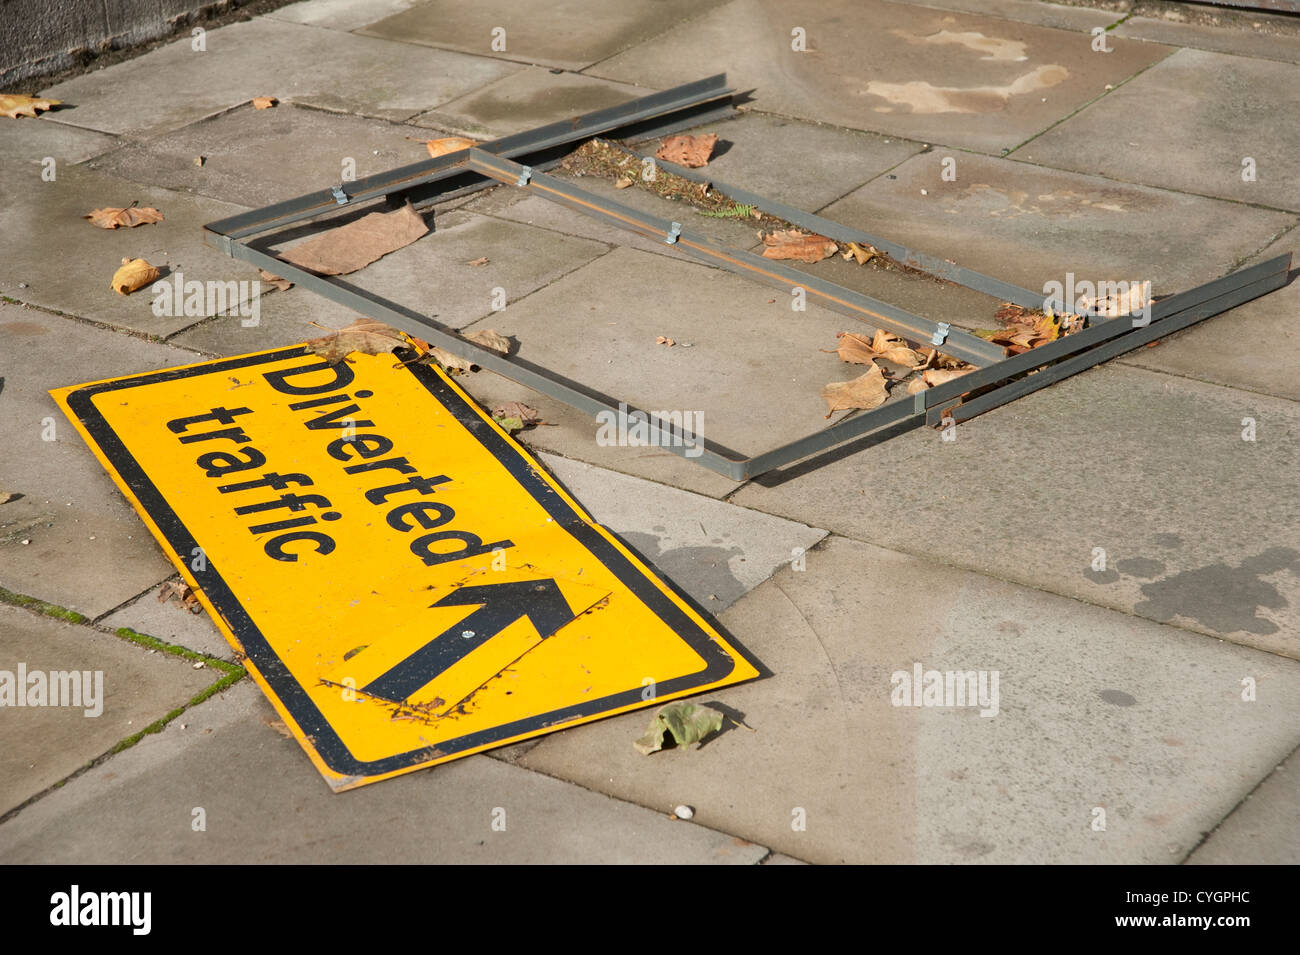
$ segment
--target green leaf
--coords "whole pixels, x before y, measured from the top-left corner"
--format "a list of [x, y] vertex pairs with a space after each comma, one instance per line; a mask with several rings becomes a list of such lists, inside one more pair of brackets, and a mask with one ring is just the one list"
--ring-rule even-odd
[[511, 434], [523, 429], [524, 423], [521, 417], [514, 416], [512, 417], [493, 418], [494, 422]]
[[634, 742], [635, 748], [644, 755], [662, 750], [666, 736], [671, 736], [678, 747], [701, 741], [711, 734], [720, 731], [724, 713], [704, 705], [681, 701], [665, 705], [657, 711], [644, 736]]

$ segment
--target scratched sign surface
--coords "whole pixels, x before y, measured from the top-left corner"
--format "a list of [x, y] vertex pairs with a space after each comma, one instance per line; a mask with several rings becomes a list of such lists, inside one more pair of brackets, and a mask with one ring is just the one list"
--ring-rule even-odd
[[438, 369], [357, 354], [335, 367], [296, 347], [65, 388], [51, 392], [140, 514], [331, 786], [339, 791], [546, 732], [757, 676], [757, 672], [709, 623], [623, 544], [601, 527]]

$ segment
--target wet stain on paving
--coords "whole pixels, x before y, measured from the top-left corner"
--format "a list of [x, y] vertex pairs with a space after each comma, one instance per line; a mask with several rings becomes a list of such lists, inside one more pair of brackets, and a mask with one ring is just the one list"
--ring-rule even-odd
[[627, 532], [619, 535], [667, 577], [684, 590], [706, 610], [716, 613], [742, 597], [746, 591], [745, 585], [732, 574], [729, 563], [732, 557], [743, 555], [743, 549], [734, 545], [725, 545], [725, 539], [716, 539], [711, 542], [716, 546], [670, 546], [664, 549], [662, 540], [654, 535], [636, 532]]
[[1100, 692], [1099, 695], [1102, 700], [1117, 706], [1126, 707], [1137, 704], [1136, 698], [1125, 692], [1114, 689], [1108, 689]]
[[1258, 614], [1260, 608], [1279, 610], [1289, 605], [1276, 586], [1262, 578], [1285, 571], [1295, 575], [1300, 574], [1300, 552], [1290, 548], [1275, 547], [1242, 561], [1236, 568], [1221, 562], [1175, 574], [1142, 586], [1143, 601], [1133, 608], [1135, 613], [1162, 621], [1178, 616], [1194, 620], [1213, 631], [1224, 633], [1239, 631], [1261, 635], [1275, 634], [1280, 629], [1276, 624]]
[[1121, 574], [1136, 578], [1147, 579], [1155, 578], [1164, 573], [1166, 567], [1162, 561], [1150, 558], [1133, 558], [1117, 561], [1115, 565], [1116, 570]]
[[[1094, 583], [1111, 584], [1123, 579], [1142, 581], [1140, 591], [1143, 599], [1133, 607], [1134, 614], [1163, 622], [1179, 617], [1194, 621], [1211, 632], [1226, 634], [1236, 632], [1269, 635], [1279, 632], [1278, 625], [1259, 614], [1260, 609], [1281, 610], [1290, 605], [1276, 585], [1264, 578], [1281, 573], [1300, 576], [1300, 551], [1284, 547], [1273, 547], [1244, 560], [1236, 567], [1220, 562], [1163, 576], [1167, 566], [1159, 559], [1142, 557], [1120, 560], [1104, 571], [1084, 570], [1084, 576]], [[1156, 537], [1156, 543], [1167, 548], [1179, 547], [1183, 541], [1175, 535], [1163, 534]]]

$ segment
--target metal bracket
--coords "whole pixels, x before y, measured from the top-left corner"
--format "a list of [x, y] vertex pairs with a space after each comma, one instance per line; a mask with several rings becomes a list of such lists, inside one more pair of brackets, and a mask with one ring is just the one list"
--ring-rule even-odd
[[528, 185], [531, 179], [533, 170], [531, 166], [523, 165], [515, 185], [520, 187], [524, 187]]
[[670, 231], [666, 235], [665, 240], [666, 244], [676, 244], [681, 234], [682, 228], [680, 222], [672, 222]]
[[349, 200], [349, 198], [342, 188], [341, 184], [331, 186], [331, 192], [335, 200], [338, 205], [345, 205]]
[[950, 324], [945, 322], [938, 322], [936, 330], [930, 342], [936, 346], [942, 346], [948, 336], [950, 329]]

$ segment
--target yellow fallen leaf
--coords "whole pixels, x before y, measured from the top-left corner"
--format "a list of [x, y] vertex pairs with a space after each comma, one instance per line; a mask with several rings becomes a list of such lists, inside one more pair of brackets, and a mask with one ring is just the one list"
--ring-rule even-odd
[[150, 207], [139, 208], [131, 206], [124, 208], [104, 207], [82, 216], [96, 226], [105, 229], [129, 228], [144, 224], [149, 224], [163, 221], [163, 216], [158, 210]]
[[863, 265], [878, 254], [878, 250], [869, 245], [864, 247], [855, 242], [850, 242], [847, 249], [842, 256], [846, 260], [851, 258], [855, 259], [859, 265]]
[[253, 108], [261, 110], [271, 108], [278, 104], [278, 100], [274, 97], [268, 96], [254, 97], [252, 101]]
[[618, 179], [615, 183], [615, 188], [621, 190], [630, 187], [634, 184], [634, 180], [629, 177], [625, 176]]
[[870, 371], [848, 382], [830, 382], [821, 390], [821, 397], [827, 402], [829, 409], [827, 417], [839, 410], [875, 408], [887, 399], [887, 386], [882, 372], [879, 366], [873, 364]]
[[16, 94], [0, 94], [0, 116], [17, 119], [22, 116], [36, 117], [38, 111], [51, 109], [55, 106], [60, 105], [62, 101]]
[[122, 258], [122, 264], [112, 276], [111, 287], [120, 294], [126, 295], [152, 283], [161, 275], [160, 271], [143, 259]]
[[461, 137], [447, 137], [442, 139], [420, 140], [424, 142], [430, 156], [434, 158], [453, 152], [477, 146], [479, 142]]

